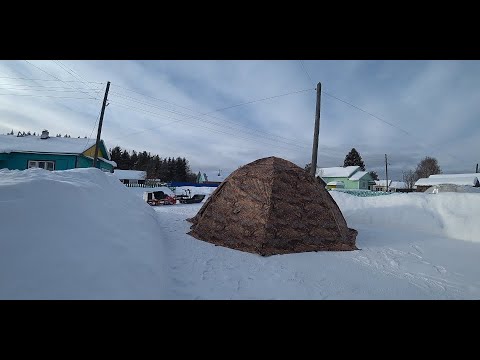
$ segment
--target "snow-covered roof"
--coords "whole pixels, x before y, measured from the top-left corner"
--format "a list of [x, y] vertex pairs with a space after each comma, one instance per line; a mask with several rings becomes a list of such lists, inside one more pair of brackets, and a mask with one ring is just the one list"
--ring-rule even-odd
[[[73, 154], [80, 154], [94, 145], [97, 139], [73, 138], [57, 137], [53, 136], [46, 139], [41, 139], [40, 136], [32, 136], [34, 135], [18, 137], [14, 135], [0, 135], [0, 153], [23, 152], [50, 153]], [[110, 160], [110, 156], [107, 151], [108, 160]]]
[[349, 180], [355, 181], [359, 180], [369, 172], [365, 171], [358, 171], [353, 174], [353, 175], [349, 177]]
[[[405, 182], [399, 181], [393, 181], [389, 179], [388, 182], [388, 184], [389, 188], [402, 189], [403, 189], [407, 188], [407, 184]], [[375, 180], [376, 187], [377, 186], [379, 186], [386, 187], [387, 181], [385, 180]]]
[[[377, 186], [381, 186], [386, 187], [387, 185], [387, 180], [375, 180], [375, 183]], [[392, 180], [388, 180], [388, 185], [391, 186]]]
[[[116, 162], [112, 160], [108, 160], [102, 157], [98, 157], [98, 159], [103, 161], [104, 162], [113, 166], [113, 167], [117, 167], [117, 163]], [[93, 160], [93, 157], [84, 155], [85, 157]]]
[[406, 183], [401, 181], [392, 181], [390, 185], [391, 188], [400, 189], [406, 189], [408, 187]]
[[146, 171], [128, 170], [120, 170], [114, 169], [114, 174], [117, 178], [121, 179], [136, 180], [142, 180], [146, 179], [147, 174]]
[[468, 174], [440, 174], [430, 175], [429, 178], [451, 178], [456, 177], [454, 178], [461, 177], [461, 178], [468, 177], [472, 177], [472, 176], [476, 177], [480, 179], [480, 173], [470, 173]]
[[359, 168], [359, 166], [348, 166], [346, 167], [339, 167], [321, 168], [317, 168], [316, 176], [319, 176], [323, 178], [326, 177], [344, 177], [348, 178], [352, 176]]
[[426, 178], [422, 178], [418, 180], [415, 184], [417, 186], [430, 186], [442, 184], [464, 185], [469, 186], [478, 186], [479, 182], [478, 178], [475, 176], [466, 176], [464, 177], [444, 177]]

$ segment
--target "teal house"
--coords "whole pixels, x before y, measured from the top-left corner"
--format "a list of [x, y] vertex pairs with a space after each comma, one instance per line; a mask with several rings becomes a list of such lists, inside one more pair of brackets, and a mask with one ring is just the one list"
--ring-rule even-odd
[[365, 171], [360, 171], [360, 166], [348, 166], [345, 167], [317, 168], [316, 177], [320, 177], [326, 184], [327, 189], [341, 188], [342, 189], [351, 189], [372, 190], [375, 182], [369, 173]]
[[[25, 136], [5, 135], [0, 135], [0, 168], [24, 170], [30, 168], [42, 168], [48, 170], [66, 170], [70, 169], [91, 167], [93, 163], [96, 139], [54, 137], [50, 137], [48, 131], [44, 130], [41, 136], [37, 136], [29, 135]], [[103, 141], [100, 141], [98, 154], [97, 167], [106, 172], [112, 172], [116, 165], [115, 161], [112, 161]]]

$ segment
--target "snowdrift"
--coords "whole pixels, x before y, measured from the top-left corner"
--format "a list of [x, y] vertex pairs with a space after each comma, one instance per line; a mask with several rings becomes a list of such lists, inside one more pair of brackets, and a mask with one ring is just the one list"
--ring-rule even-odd
[[165, 250], [161, 240], [157, 214], [140, 198], [131, 193], [111, 174], [106, 174], [95, 168], [50, 172], [42, 169], [16, 170], [0, 170], [0, 299], [145, 299], [164, 298], [168, 289], [168, 277]]
[[480, 242], [480, 221], [475, 220], [480, 216], [480, 193], [448, 193], [430, 194], [422, 193], [392, 194], [388, 196], [362, 198], [335, 191], [330, 192], [342, 211], [349, 225], [366, 224], [376, 227], [396, 229], [401, 230], [405, 229], [416, 230], [435, 235], [476, 242]]

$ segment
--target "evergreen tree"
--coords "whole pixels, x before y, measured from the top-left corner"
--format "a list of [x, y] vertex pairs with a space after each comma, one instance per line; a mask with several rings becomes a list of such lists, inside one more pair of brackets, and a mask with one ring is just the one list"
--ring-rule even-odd
[[373, 179], [374, 180], [379, 180], [378, 175], [375, 171], [370, 171], [369, 173]]
[[119, 167], [121, 162], [121, 158], [122, 150], [119, 146], [115, 146], [114, 148], [109, 150], [111, 160], [116, 162], [117, 163], [117, 167]]
[[130, 169], [137, 169], [138, 157], [138, 156], [135, 150], [133, 150], [130, 159]]
[[31, 132], [29, 130], [27, 133], [27, 136], [30, 136], [31, 134]]
[[[128, 151], [126, 150], [124, 150], [121, 155], [120, 160], [120, 166], [119, 164], [118, 168], [123, 170], [127, 170], [129, 169], [130, 161], [130, 155]], [[117, 164], [118, 166], [118, 163]]]
[[36, 136], [36, 132], [35, 133], [34, 131], [33, 136]]
[[360, 166], [361, 171], [365, 171], [365, 166], [363, 161], [360, 155], [355, 148], [351, 148], [353, 149], [346, 155], [344, 162], [344, 167], [351, 166]]

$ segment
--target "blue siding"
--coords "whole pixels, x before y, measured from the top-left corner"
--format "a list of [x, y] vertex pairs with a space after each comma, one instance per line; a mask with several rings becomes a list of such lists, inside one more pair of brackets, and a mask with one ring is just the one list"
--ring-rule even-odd
[[75, 155], [46, 154], [24, 153], [11, 153], [9, 154], [3, 154], [2, 158], [6, 159], [1, 161], [0, 166], [3, 168], [7, 168], [13, 170], [15, 169], [20, 170], [24, 170], [28, 168], [28, 161], [55, 161], [55, 170], [65, 170], [75, 168]]
[[[24, 170], [28, 168], [28, 161], [55, 161], [55, 170], [66, 170], [70, 169], [91, 167], [93, 162], [92, 160], [80, 155], [45, 154], [25, 153], [12, 153], [8, 154], [2, 153], [0, 156], [0, 168], [7, 168], [11, 170]], [[97, 166], [98, 167], [103, 170], [113, 171], [113, 166], [98, 159]]]
[[[90, 159], [84, 156], [81, 155], [77, 157], [77, 168], [83, 168], [92, 167], [93, 165], [93, 159]], [[99, 168], [103, 170], [107, 170], [111, 172], [113, 172], [113, 166], [102, 161], [103, 160], [98, 159], [97, 162], [97, 168]]]
[[199, 183], [181, 182], [172, 182], [167, 184], [168, 186], [177, 187], [187, 186], [202, 187], [217, 187], [220, 185], [218, 184], [209, 184]]

